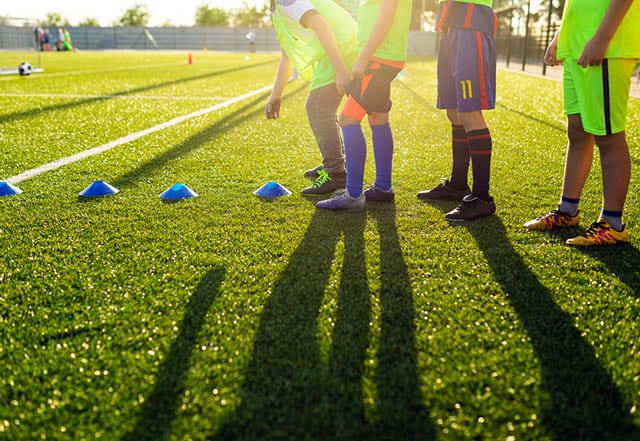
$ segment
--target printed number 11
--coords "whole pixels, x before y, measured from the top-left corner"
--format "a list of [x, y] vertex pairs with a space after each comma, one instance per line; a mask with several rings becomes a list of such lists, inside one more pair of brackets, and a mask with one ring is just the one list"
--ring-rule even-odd
[[469, 99], [473, 98], [473, 96], [472, 85], [471, 80], [462, 80], [464, 81], [460, 81], [462, 92], [463, 99]]

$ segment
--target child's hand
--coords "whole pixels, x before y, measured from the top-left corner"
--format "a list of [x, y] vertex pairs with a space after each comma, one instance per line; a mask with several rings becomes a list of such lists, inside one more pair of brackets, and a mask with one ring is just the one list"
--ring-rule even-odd
[[363, 78], [366, 74], [366, 72], [368, 65], [368, 60], [364, 60], [360, 58], [358, 58], [354, 64], [352, 68], [352, 72], [351, 72], [353, 79], [359, 79]]
[[595, 37], [588, 41], [583, 49], [582, 53], [578, 59], [577, 63], [583, 67], [600, 65], [602, 62], [605, 56], [608, 44], [608, 41], [604, 41], [596, 37]]
[[281, 98], [270, 97], [266, 104], [265, 113], [265, 117], [268, 119], [278, 119], [281, 105]]
[[340, 95], [346, 95], [348, 86], [351, 81], [351, 75], [347, 69], [336, 70], [335, 75], [335, 85], [337, 90]]
[[545, 53], [544, 58], [544, 63], [550, 66], [556, 66], [562, 63], [561, 61], [557, 59], [557, 34], [550, 43]]

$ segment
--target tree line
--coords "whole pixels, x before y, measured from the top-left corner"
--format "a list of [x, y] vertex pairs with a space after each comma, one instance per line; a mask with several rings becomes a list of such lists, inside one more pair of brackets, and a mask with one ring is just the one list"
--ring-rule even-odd
[[[245, 3], [238, 9], [233, 10], [217, 7], [212, 7], [205, 3], [197, 7], [194, 14], [194, 26], [251, 27], [262, 27], [271, 26], [269, 2], [265, 0], [262, 6], [250, 6]], [[493, 0], [493, 6], [501, 21], [501, 26], [507, 26], [517, 17], [527, 16], [533, 22], [555, 19], [559, 19], [565, 0]], [[439, 0], [413, 0], [413, 12], [412, 29], [420, 29], [426, 27], [432, 27], [438, 6]], [[144, 3], [136, 3], [125, 11], [120, 17], [113, 22], [113, 26], [148, 26], [151, 16], [148, 6]], [[73, 25], [62, 14], [55, 12], [48, 12], [39, 24], [43, 26], [62, 27], [68, 27]], [[100, 26], [97, 18], [84, 18], [76, 26], [96, 27]], [[161, 26], [170, 27], [175, 26], [168, 21]], [[5, 24], [1, 16], [0, 25]], [[357, 0], [348, 2], [355, 5]]]

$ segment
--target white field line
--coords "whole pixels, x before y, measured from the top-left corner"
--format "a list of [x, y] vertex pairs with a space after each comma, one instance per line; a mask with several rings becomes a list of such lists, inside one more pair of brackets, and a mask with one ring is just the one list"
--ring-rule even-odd
[[229, 99], [224, 97], [200, 97], [178, 96], [139, 95], [100, 95], [78, 94], [34, 94], [12, 93], [0, 93], [0, 98], [5, 97], [17, 97], [40, 98], [67, 99], [124, 99], [157, 100], [200, 101], [219, 101]]
[[5, 179], [7, 183], [16, 184], [46, 172], [54, 170], [81, 160], [91, 156], [105, 152], [113, 148], [133, 141], [150, 134], [176, 125], [190, 119], [216, 111], [225, 108], [266, 91], [271, 90], [272, 86], [270, 85], [249, 92], [230, 99], [226, 101], [183, 116], [177, 117], [165, 122], [149, 128], [126, 136], [97, 147], [63, 158], [54, 161]]

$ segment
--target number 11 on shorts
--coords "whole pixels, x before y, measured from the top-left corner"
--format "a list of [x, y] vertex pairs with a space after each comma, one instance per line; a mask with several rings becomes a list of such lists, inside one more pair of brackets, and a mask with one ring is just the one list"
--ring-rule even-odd
[[460, 82], [462, 94], [462, 98], [465, 99], [469, 99], [473, 98], [473, 95], [472, 84], [471, 80], [462, 80]]

